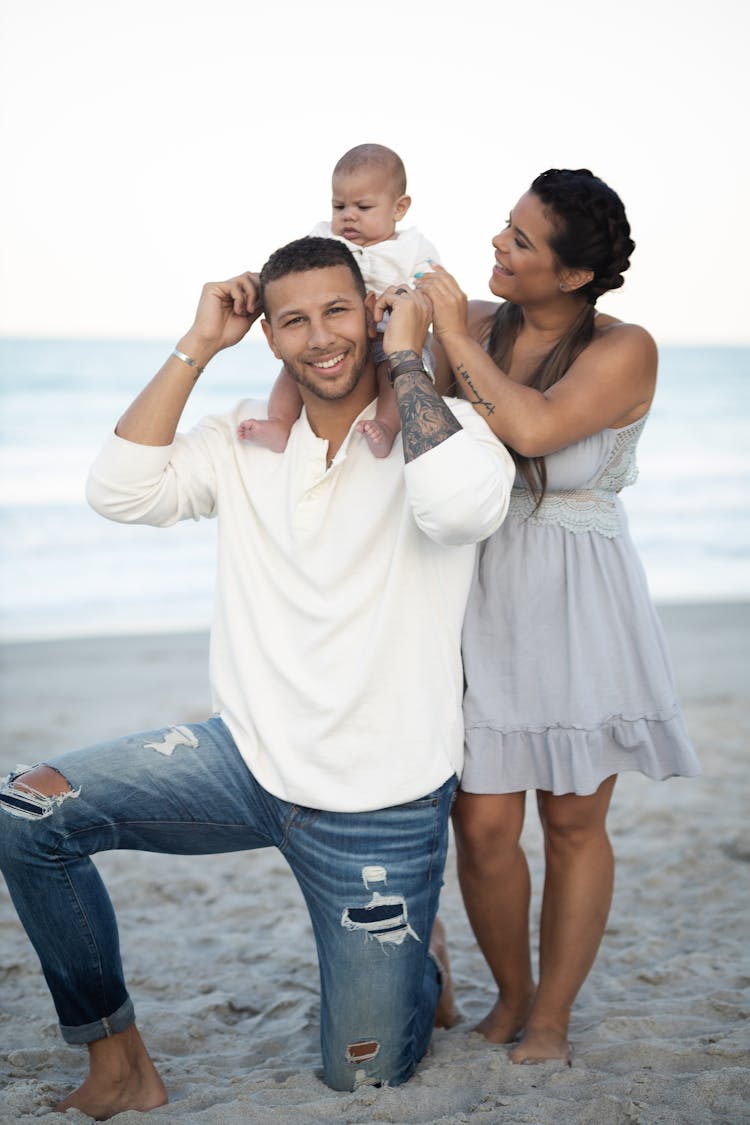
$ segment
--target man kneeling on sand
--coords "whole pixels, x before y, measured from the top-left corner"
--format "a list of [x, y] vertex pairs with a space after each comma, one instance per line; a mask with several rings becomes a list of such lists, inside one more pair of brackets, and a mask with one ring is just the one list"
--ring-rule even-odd
[[[460, 632], [477, 542], [491, 534], [504, 518], [513, 475], [512, 460], [469, 404], [440, 398], [422, 367], [422, 348], [431, 316], [430, 298], [405, 288], [391, 288], [377, 301], [366, 293], [354, 258], [339, 241], [306, 237], [275, 251], [260, 273], [204, 286], [193, 325], [157, 374], [123, 415], [92, 469], [87, 494], [95, 510], [114, 520], [165, 526], [185, 518], [218, 517], [218, 575], [211, 643], [213, 718], [98, 744], [9, 776], [0, 788], [1, 862], [16, 908], [42, 963], [67, 1043], [88, 1045], [90, 1075], [57, 1109], [77, 1108], [96, 1118], [164, 1105], [167, 1093], [142, 1043], [124, 981], [113, 910], [90, 855], [115, 848], [186, 854], [213, 853], [276, 846], [283, 852], [305, 896], [317, 944], [321, 985], [321, 1038], [325, 1081], [336, 1090], [351, 1090], [360, 1084], [401, 1084], [412, 1075], [449, 1000], [430, 944], [446, 853], [448, 820], [462, 755]], [[260, 312], [269, 345], [298, 383], [305, 407], [282, 455], [237, 439], [237, 422], [263, 408], [245, 400], [225, 416], [209, 417], [188, 434], [175, 433], [184, 407], [201, 371], [217, 352], [240, 341]], [[391, 312], [384, 338], [402, 421], [402, 435], [386, 459], [373, 459], [355, 423], [374, 414], [378, 387], [368, 344], [385, 309]]]

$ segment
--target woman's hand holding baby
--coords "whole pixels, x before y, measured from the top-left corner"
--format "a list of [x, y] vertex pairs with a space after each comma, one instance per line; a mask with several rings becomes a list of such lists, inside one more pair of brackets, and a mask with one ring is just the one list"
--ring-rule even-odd
[[436, 338], [452, 334], [466, 335], [468, 331], [467, 324], [467, 298], [458, 285], [454, 277], [439, 265], [435, 265], [433, 272], [423, 274], [417, 281], [417, 292], [429, 296], [433, 309], [433, 333]]

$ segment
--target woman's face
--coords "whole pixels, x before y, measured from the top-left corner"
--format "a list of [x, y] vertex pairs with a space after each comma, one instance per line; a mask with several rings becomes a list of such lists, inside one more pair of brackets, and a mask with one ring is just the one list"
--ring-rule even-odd
[[492, 241], [495, 251], [495, 264], [489, 283], [493, 295], [521, 304], [548, 299], [560, 293], [560, 265], [548, 242], [553, 234], [552, 224], [546, 216], [542, 202], [537, 195], [529, 191], [523, 195], [513, 209], [506, 226]]

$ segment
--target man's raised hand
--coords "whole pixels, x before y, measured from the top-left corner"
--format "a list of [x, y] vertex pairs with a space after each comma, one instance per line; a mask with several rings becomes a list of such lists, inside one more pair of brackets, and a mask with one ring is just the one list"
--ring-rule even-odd
[[196, 312], [193, 325], [183, 339], [187, 345], [194, 339], [196, 350], [216, 352], [239, 342], [246, 334], [252, 324], [262, 312], [259, 297], [259, 274], [247, 271], [240, 275], [223, 282], [211, 282], [204, 285]]

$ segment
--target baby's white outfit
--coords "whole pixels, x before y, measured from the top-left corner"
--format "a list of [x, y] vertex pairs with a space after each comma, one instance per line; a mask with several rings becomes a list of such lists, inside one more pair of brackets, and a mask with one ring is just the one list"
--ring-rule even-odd
[[395, 237], [363, 248], [342, 236], [333, 235], [330, 221], [324, 221], [317, 224], [310, 233], [313, 237], [336, 238], [349, 248], [358, 264], [367, 289], [379, 295], [391, 285], [413, 281], [416, 273], [431, 271], [431, 263], [440, 264], [440, 258], [434, 246], [415, 227], [396, 232]]

